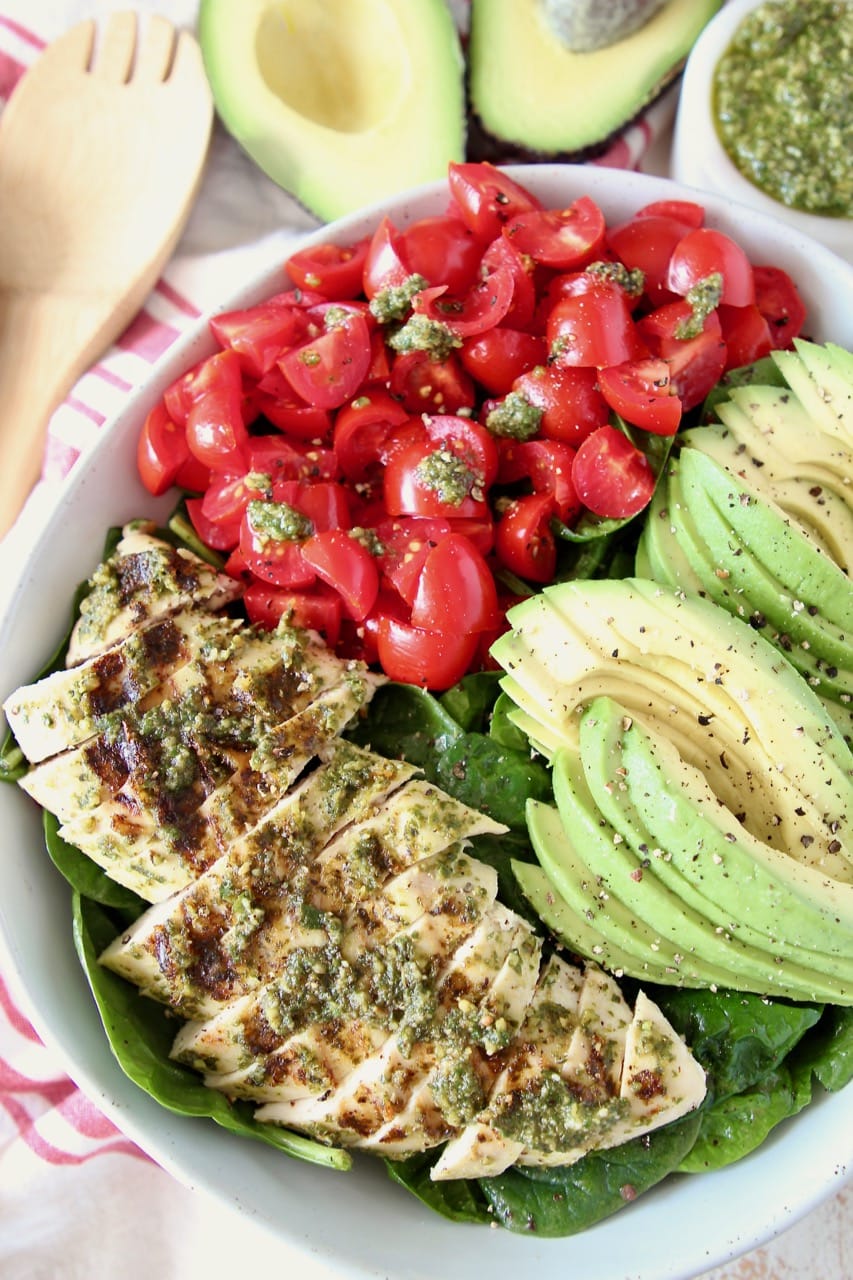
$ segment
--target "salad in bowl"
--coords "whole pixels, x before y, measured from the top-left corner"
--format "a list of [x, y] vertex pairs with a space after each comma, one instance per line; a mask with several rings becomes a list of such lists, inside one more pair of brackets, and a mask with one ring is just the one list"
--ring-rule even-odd
[[[753, 213], [653, 178], [572, 166], [505, 169], [462, 163], [442, 183], [324, 229], [206, 320], [164, 362], [79, 473], [21, 576], [3, 625], [4, 791], [15, 873], [1, 911], [8, 955], [74, 1075], [160, 1163], [251, 1211], [293, 1241], [352, 1274], [462, 1275], [486, 1255], [498, 1276], [532, 1261], [554, 1274], [571, 1264], [654, 1278], [690, 1274], [778, 1229], [846, 1175], [853, 994], [853, 867], [851, 863], [851, 393], [850, 270], [830, 254]], [[696, 1225], [662, 1251], [659, 1238], [674, 1209]], [[44, 670], [34, 670], [32, 635], [44, 637]]]

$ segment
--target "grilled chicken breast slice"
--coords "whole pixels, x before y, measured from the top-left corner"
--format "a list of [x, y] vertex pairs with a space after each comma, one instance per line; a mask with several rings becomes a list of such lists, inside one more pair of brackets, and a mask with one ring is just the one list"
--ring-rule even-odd
[[186, 608], [202, 607], [212, 612], [239, 598], [243, 589], [238, 581], [216, 570], [189, 550], [176, 547], [154, 536], [152, 523], [138, 522], [125, 527], [114, 551], [98, 568], [89, 581], [89, 592], [80, 604], [80, 615], [72, 631], [65, 664], [71, 667], [106, 650], [150, 621]]

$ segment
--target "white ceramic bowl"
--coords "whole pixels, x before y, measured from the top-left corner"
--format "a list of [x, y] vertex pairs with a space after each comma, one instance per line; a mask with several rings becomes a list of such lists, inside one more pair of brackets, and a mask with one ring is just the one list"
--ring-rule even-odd
[[675, 180], [752, 206], [767, 215], [781, 219], [799, 232], [815, 239], [853, 263], [853, 221], [843, 218], [818, 216], [789, 208], [766, 194], [739, 171], [722, 146], [714, 124], [712, 104], [712, 87], [715, 68], [743, 18], [764, 0], [729, 0], [703, 31], [690, 53], [683, 74], [674, 131], [671, 169]]
[[[724, 1171], [692, 1178], [673, 1178], [595, 1228], [570, 1239], [545, 1240], [445, 1222], [391, 1183], [369, 1158], [345, 1176], [293, 1161], [269, 1147], [227, 1134], [211, 1122], [178, 1118], [127, 1081], [111, 1054], [72, 945], [68, 889], [44, 853], [39, 812], [16, 787], [0, 787], [0, 829], [3, 833], [3, 887], [0, 896], [0, 931], [5, 947], [4, 971], [17, 976], [42, 1037], [60, 1051], [71, 1077], [133, 1139], [185, 1184], [206, 1189], [340, 1276], [402, 1280], [460, 1280], [477, 1275], [506, 1280], [533, 1273], [543, 1280], [572, 1276], [608, 1280], [685, 1280], [783, 1230], [847, 1180], [853, 1122], [853, 1089], [818, 1099], [794, 1121], [781, 1126], [757, 1153]], [[203, 322], [163, 360], [64, 486], [56, 510], [26, 561], [21, 565], [0, 630], [0, 698], [31, 676], [63, 632], [72, 588], [96, 565], [106, 527], [142, 515], [163, 516], [172, 499], [151, 500], [136, 478], [134, 460], [137, 431], [146, 413], [176, 374], [214, 347]], [[810, 333], [853, 347], [853, 269], [782, 224], [713, 196], [706, 201], [710, 223], [734, 234], [755, 261], [777, 263], [798, 279], [808, 308]], [[622, 220], [648, 201], [694, 194], [663, 179], [596, 167], [535, 166], [510, 170], [551, 205], [565, 205], [584, 193], [597, 200], [610, 220]], [[442, 183], [404, 195], [387, 207], [399, 224], [445, 209], [447, 188]], [[380, 210], [372, 209], [317, 232], [313, 239], [354, 240], [376, 224]], [[225, 306], [247, 305], [282, 287], [278, 260]]]

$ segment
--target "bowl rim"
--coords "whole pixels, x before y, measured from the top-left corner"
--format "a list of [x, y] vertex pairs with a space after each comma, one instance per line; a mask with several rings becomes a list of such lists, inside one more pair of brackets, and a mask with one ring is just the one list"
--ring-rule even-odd
[[[38, 916], [37, 889], [47, 893], [50, 909], [60, 919], [67, 886], [51, 881], [41, 863], [30, 871], [15, 850], [27, 883], [0, 898], [0, 951], [41, 1036], [60, 1056], [71, 1078], [122, 1130], [181, 1182], [201, 1189], [338, 1274], [364, 1278], [394, 1273], [398, 1280], [461, 1280], [486, 1258], [495, 1280], [516, 1275], [519, 1266], [541, 1266], [545, 1276], [558, 1276], [570, 1262], [603, 1280], [685, 1280], [779, 1234], [853, 1176], [846, 1136], [853, 1125], [853, 1090], [815, 1098], [806, 1116], [780, 1127], [756, 1153], [726, 1170], [704, 1175], [698, 1195], [686, 1190], [696, 1218], [693, 1229], [671, 1233], [672, 1212], [682, 1213], [686, 1179], [676, 1176], [636, 1204], [575, 1237], [547, 1241], [446, 1222], [397, 1189], [376, 1169], [362, 1165], [348, 1180], [351, 1195], [335, 1197], [338, 1220], [357, 1233], [343, 1252], [327, 1222], [328, 1172], [301, 1164], [294, 1178], [288, 1218], [283, 1219], [281, 1198], [288, 1167], [280, 1152], [225, 1135], [209, 1122], [174, 1116], [128, 1082], [111, 1056], [82, 974], [62, 969], [72, 952], [70, 920], [66, 937], [50, 938], [50, 955], [41, 959], [16, 915], [22, 903]], [[145, 512], [157, 518], [172, 506], [170, 496], [153, 501], [131, 475], [138, 424], [173, 377], [214, 346], [207, 330], [208, 312], [170, 349], [62, 485], [55, 507], [20, 570], [0, 625], [0, 691], [3, 695], [32, 674], [32, 641], [16, 633], [15, 619], [22, 615], [44, 639], [46, 653], [63, 626], [51, 604], [59, 584], [77, 581], [74, 571], [97, 556], [107, 524]], [[696, 198], [709, 208], [709, 223], [745, 219], [748, 247], [780, 239], [822, 276], [838, 275], [839, 262], [832, 254], [756, 212], [662, 178], [586, 165], [510, 166], [509, 173], [537, 190], [591, 196], [603, 203], [636, 208], [657, 198]], [[386, 212], [402, 223], [444, 208], [447, 188], [443, 179], [377, 204], [308, 235], [301, 243], [354, 239]], [[246, 305], [281, 287], [279, 255], [214, 310]], [[0, 815], [33, 840], [39, 827], [29, 810], [23, 822], [24, 796], [15, 788], [2, 789]], [[378, 1187], [380, 1203], [393, 1204], [393, 1233], [385, 1217], [382, 1232], [371, 1231]], [[127, 492], [103, 494], [104, 478], [117, 469], [127, 476]], [[853, 297], [853, 269], [842, 263], [841, 279]], [[233, 1174], [230, 1186], [220, 1172], [223, 1151]], [[69, 516], [75, 519], [75, 538], [61, 537]], [[59, 1006], [65, 997], [77, 1002], [75, 1017]], [[49, 981], [58, 985], [48, 1007], [43, 1000]], [[779, 1146], [785, 1151], [799, 1152], [798, 1159], [779, 1160]], [[639, 1212], [651, 1230], [636, 1233]], [[852, 315], [843, 342], [853, 344]], [[728, 1207], [728, 1218], [718, 1219], [721, 1204]], [[51, 590], [37, 594], [45, 578]]]
[[726, 0], [723, 6], [705, 27], [691, 50], [684, 68], [673, 133], [672, 168], [674, 179], [720, 192], [771, 216], [789, 223], [842, 256], [853, 256], [853, 219], [816, 214], [790, 207], [772, 197], [751, 181], [740, 171], [723, 146], [716, 129], [711, 105], [713, 76], [717, 64], [744, 18], [768, 0]]

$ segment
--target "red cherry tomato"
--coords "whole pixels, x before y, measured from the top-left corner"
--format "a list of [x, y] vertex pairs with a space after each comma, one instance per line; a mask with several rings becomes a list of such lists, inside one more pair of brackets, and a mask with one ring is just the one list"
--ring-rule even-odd
[[361, 293], [364, 268], [370, 243], [370, 237], [365, 237], [353, 245], [341, 246], [331, 243], [325, 243], [304, 248], [292, 254], [285, 265], [286, 271], [295, 284], [301, 288], [319, 291], [325, 299], [335, 301], [355, 298]]
[[475, 283], [463, 297], [454, 297], [447, 294], [445, 285], [424, 290], [413, 298], [413, 310], [443, 324], [459, 338], [469, 337], [491, 329], [502, 322], [510, 307], [513, 296], [513, 276], [507, 267], [498, 267], [483, 279]]
[[532, 404], [541, 410], [540, 435], [576, 445], [597, 427], [609, 420], [609, 408], [598, 388], [597, 373], [594, 368], [550, 365], [537, 365], [516, 379], [512, 389], [523, 395]]
[[564, 270], [579, 269], [601, 256], [605, 240], [605, 220], [602, 211], [591, 198], [584, 196], [564, 210], [535, 210], [520, 214], [507, 223], [503, 232], [518, 252], [528, 255], [536, 262], [548, 267]]
[[671, 384], [670, 370], [665, 360], [651, 358], [639, 361], [633, 361], [599, 370], [598, 379], [602, 395], [612, 409], [628, 422], [650, 432], [662, 435], [674, 435], [680, 425], [682, 414], [682, 405]]
[[460, 352], [460, 359], [467, 372], [472, 376], [492, 395], [503, 395], [512, 389], [514, 381], [533, 366], [544, 365], [547, 353], [544, 338], [515, 329], [500, 326], [468, 339], [464, 342]]
[[701, 332], [694, 338], [683, 338], [678, 336], [681, 326], [690, 321], [693, 310], [685, 300], [663, 305], [637, 322], [637, 329], [652, 355], [665, 359], [669, 366], [671, 383], [682, 402], [682, 407], [685, 412], [701, 402], [720, 378], [725, 368], [727, 355], [718, 314], [714, 311], [706, 317]]
[[756, 305], [768, 323], [772, 345], [776, 349], [789, 349], [793, 344], [793, 339], [801, 333], [806, 319], [806, 308], [794, 282], [784, 270], [775, 266], [753, 266], [753, 275], [756, 294]]
[[405, 282], [411, 273], [401, 255], [400, 233], [387, 216], [382, 219], [371, 237], [364, 266], [362, 283], [365, 294], [369, 300], [386, 288], [399, 286]]
[[518, 252], [508, 239], [500, 235], [485, 249], [482, 260], [482, 269], [487, 275], [503, 267], [510, 272], [513, 282], [513, 294], [511, 304], [504, 318], [504, 325], [523, 330], [530, 326], [536, 311], [536, 290], [534, 282], [535, 263]]
[[575, 449], [562, 440], [532, 439], [523, 442], [506, 441], [502, 450], [498, 478], [500, 483], [511, 484], [523, 479], [529, 480], [534, 492], [549, 495], [553, 501], [555, 515], [565, 524], [572, 524], [579, 514], [581, 506], [572, 477]]
[[240, 360], [235, 351], [226, 350], [209, 357], [194, 369], [191, 387], [187, 388], [190, 404], [186, 419], [186, 438], [190, 453], [213, 471], [238, 474], [246, 470], [249, 440], [242, 413], [243, 393]]
[[587, 366], [602, 367], [640, 358], [647, 353], [635, 327], [628, 300], [624, 291], [612, 281], [581, 272], [571, 289], [554, 306], [547, 320], [546, 336], [552, 361], [558, 366]]
[[703, 226], [705, 217], [705, 211], [703, 207], [695, 202], [676, 199], [657, 200], [641, 207], [636, 213], [635, 217], [659, 216], [673, 218], [689, 226], [696, 228]]
[[655, 477], [650, 465], [644, 454], [632, 444], [622, 432], [608, 424], [597, 429], [578, 448], [573, 467], [573, 479], [582, 502], [593, 513], [606, 518], [625, 518], [635, 515], [648, 504], [654, 491]]
[[378, 618], [375, 632], [378, 657], [383, 669], [390, 679], [441, 691], [458, 682], [467, 671], [477, 650], [478, 636], [476, 631], [467, 635], [455, 630], [429, 630], [416, 627], [388, 615]]
[[493, 576], [484, 558], [465, 536], [451, 531], [428, 552], [417, 580], [411, 611], [411, 625], [431, 630], [454, 629], [465, 634], [487, 630], [498, 625], [499, 615], [496, 589]]
[[171, 420], [164, 404], [161, 400], [146, 417], [137, 443], [137, 464], [140, 477], [147, 490], [156, 497], [165, 492], [174, 484], [181, 469], [190, 456], [184, 431]]
[[245, 589], [243, 599], [250, 622], [268, 630], [274, 629], [284, 615], [294, 627], [316, 631], [323, 636], [330, 647], [336, 646], [340, 637], [342, 618], [342, 601], [339, 594], [321, 583], [315, 583], [310, 590], [302, 591], [279, 588], [261, 581], [255, 581]]
[[321, 580], [336, 590], [341, 596], [344, 608], [349, 617], [361, 622], [374, 606], [379, 588], [379, 574], [375, 560], [366, 547], [339, 527], [315, 533], [303, 543], [301, 549], [303, 558]]
[[773, 346], [769, 325], [757, 306], [731, 307], [721, 304], [717, 313], [720, 321], [722, 336], [726, 346], [726, 370], [735, 369], [768, 355]]
[[409, 413], [458, 413], [460, 409], [473, 407], [476, 401], [476, 392], [473, 381], [456, 355], [452, 353], [444, 360], [433, 360], [428, 352], [417, 350], [396, 355], [392, 365], [389, 389], [392, 395], [399, 399]]
[[240, 532], [240, 524], [227, 524], [215, 522], [206, 517], [202, 509], [203, 499], [199, 497], [187, 498], [186, 504], [188, 516], [195, 531], [206, 546], [218, 552], [230, 552], [237, 546]]
[[280, 369], [298, 396], [308, 403], [322, 409], [332, 409], [341, 406], [356, 393], [369, 368], [372, 354], [369, 329], [364, 318], [359, 312], [351, 311], [316, 338], [289, 351], [278, 362]]
[[515, 217], [523, 212], [542, 208], [542, 204], [535, 196], [513, 180], [506, 172], [488, 163], [450, 163], [448, 172], [450, 191], [461, 218], [481, 241], [490, 242], [500, 235], [503, 227]]
[[280, 355], [287, 349], [303, 340], [307, 333], [308, 323], [304, 309], [272, 303], [262, 303], [250, 308], [234, 310], [212, 317], [209, 327], [222, 348], [236, 351], [245, 372], [255, 379], [259, 379], [272, 368]]
[[381, 469], [381, 446], [392, 430], [407, 421], [409, 417], [407, 410], [385, 390], [372, 390], [357, 397], [338, 411], [335, 419], [333, 445], [342, 473], [347, 480], [357, 483], [376, 477]]
[[300, 543], [305, 538], [272, 537], [264, 529], [260, 521], [258, 507], [251, 503], [247, 508], [240, 525], [239, 538], [239, 549], [245, 563], [255, 576], [264, 582], [287, 588], [299, 589], [311, 586], [316, 578], [315, 570], [303, 559]]
[[744, 306], [755, 302], [755, 291], [752, 267], [744, 250], [730, 237], [715, 229], [703, 227], [691, 231], [675, 246], [670, 259], [666, 285], [676, 294], [686, 296], [689, 290], [713, 274], [719, 273], [722, 277], [722, 302], [735, 306]]
[[411, 224], [400, 233], [398, 245], [401, 259], [411, 273], [423, 276], [431, 286], [444, 285], [452, 295], [463, 294], [476, 280], [482, 252], [482, 246], [469, 228], [457, 217], [445, 214], [421, 219]]
[[660, 305], [671, 300], [676, 296], [668, 284], [669, 263], [674, 249], [691, 229], [691, 224], [670, 214], [646, 213], [632, 218], [608, 231], [607, 242], [611, 250], [627, 268], [642, 270], [644, 278], [644, 293], [653, 306]]
[[553, 579], [556, 567], [556, 543], [551, 524], [555, 514], [554, 500], [547, 494], [531, 494], [510, 501], [506, 506], [495, 528], [495, 553], [500, 563], [516, 575], [531, 582], [546, 583]]

